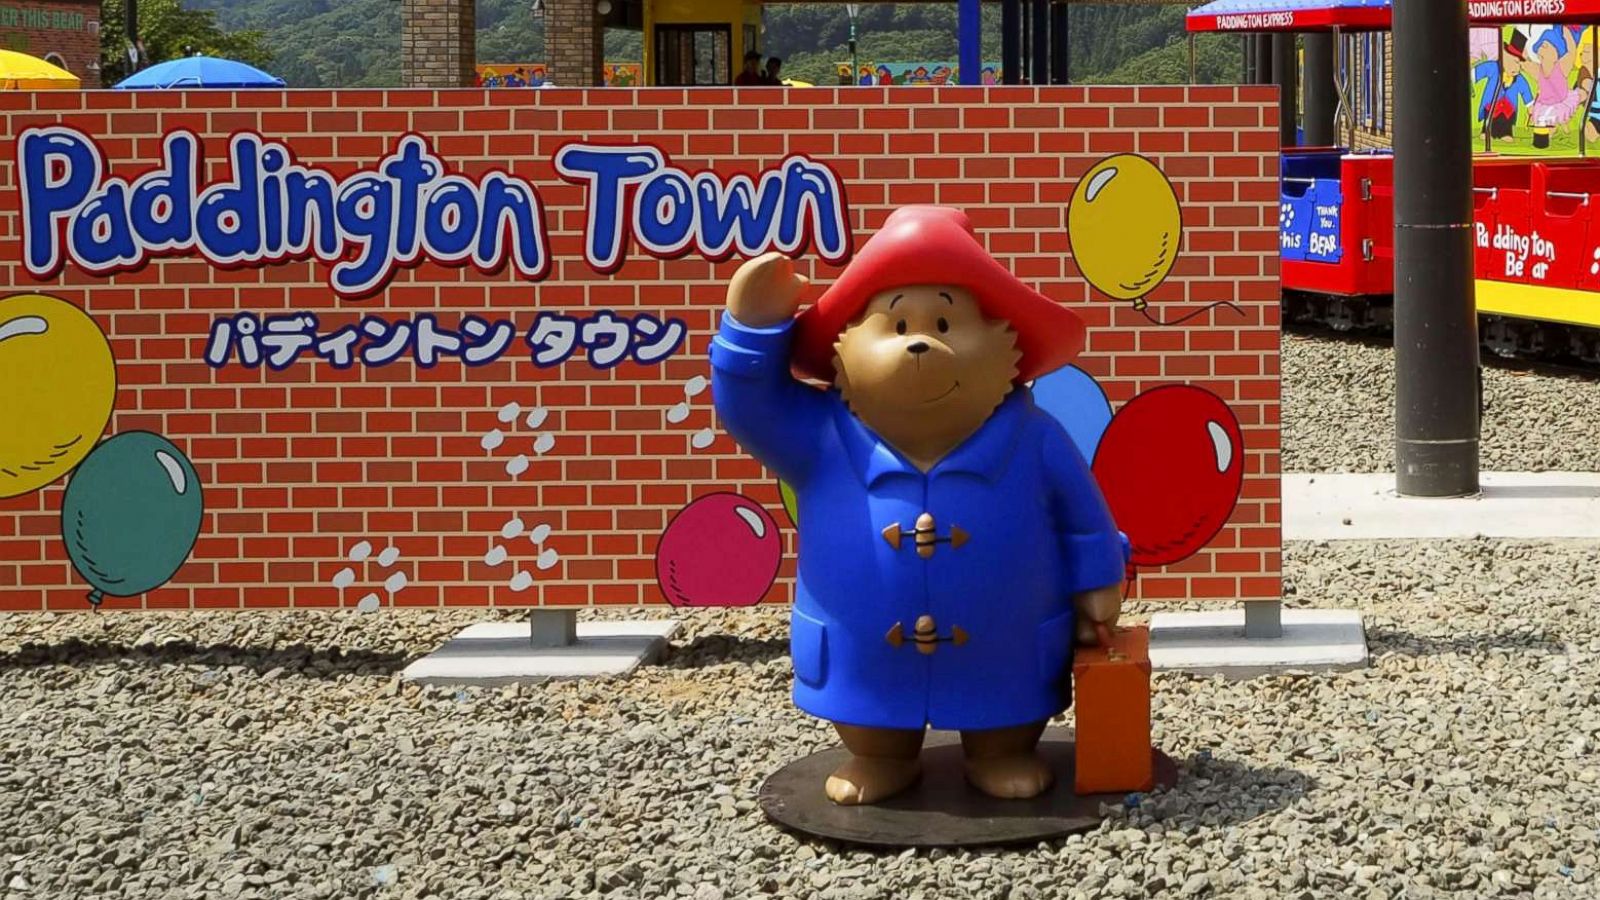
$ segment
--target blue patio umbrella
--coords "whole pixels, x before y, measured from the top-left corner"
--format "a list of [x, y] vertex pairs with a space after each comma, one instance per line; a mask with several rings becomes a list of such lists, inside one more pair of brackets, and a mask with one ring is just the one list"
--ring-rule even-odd
[[195, 55], [157, 64], [144, 69], [114, 85], [118, 89], [156, 89], [201, 88], [235, 89], [250, 88], [281, 88], [287, 86], [284, 80], [242, 62], [200, 55]]

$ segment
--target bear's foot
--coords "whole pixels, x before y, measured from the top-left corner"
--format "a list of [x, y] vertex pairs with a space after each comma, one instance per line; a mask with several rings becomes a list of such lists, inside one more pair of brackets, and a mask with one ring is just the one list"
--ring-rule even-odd
[[852, 756], [827, 779], [825, 789], [829, 799], [838, 805], [859, 805], [875, 803], [900, 793], [915, 783], [921, 772], [920, 762], [915, 759]]
[[1054, 782], [1053, 772], [1048, 764], [1036, 754], [1027, 754], [990, 758], [969, 758], [966, 762], [966, 777], [971, 784], [986, 794], [1001, 799], [1024, 799], [1037, 796], [1049, 788]]

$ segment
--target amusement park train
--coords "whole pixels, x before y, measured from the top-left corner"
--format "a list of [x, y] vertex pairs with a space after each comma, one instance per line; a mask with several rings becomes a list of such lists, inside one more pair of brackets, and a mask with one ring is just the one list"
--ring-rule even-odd
[[[1600, 366], [1600, 160], [1484, 157], [1474, 163], [1474, 227], [1476, 294], [1482, 343], [1496, 355], [1537, 359], [1573, 359]], [[1340, 330], [1386, 330], [1391, 326], [1394, 282], [1393, 157], [1386, 152], [1349, 153], [1332, 149], [1305, 148], [1284, 150], [1279, 223], [1285, 322], [1319, 323]]]

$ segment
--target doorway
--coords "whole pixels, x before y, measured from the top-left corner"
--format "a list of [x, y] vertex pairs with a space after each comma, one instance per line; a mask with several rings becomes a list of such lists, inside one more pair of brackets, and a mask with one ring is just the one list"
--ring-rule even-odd
[[731, 27], [727, 24], [674, 24], [655, 26], [655, 84], [659, 86], [691, 86], [732, 85]]

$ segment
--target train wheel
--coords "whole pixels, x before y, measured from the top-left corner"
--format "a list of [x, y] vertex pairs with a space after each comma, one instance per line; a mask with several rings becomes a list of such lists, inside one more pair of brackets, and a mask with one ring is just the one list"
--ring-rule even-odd
[[1518, 354], [1519, 345], [1516, 326], [1499, 315], [1484, 318], [1480, 336], [1483, 346], [1491, 352], [1503, 358], [1515, 358]]

